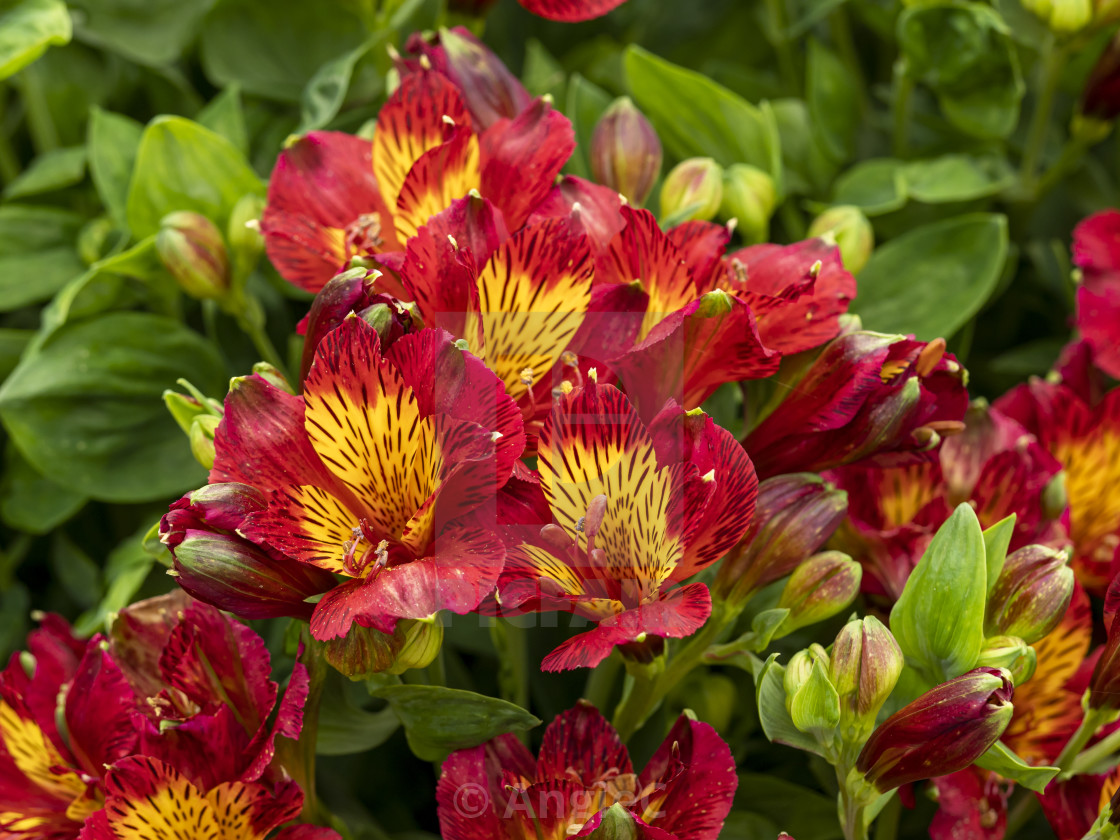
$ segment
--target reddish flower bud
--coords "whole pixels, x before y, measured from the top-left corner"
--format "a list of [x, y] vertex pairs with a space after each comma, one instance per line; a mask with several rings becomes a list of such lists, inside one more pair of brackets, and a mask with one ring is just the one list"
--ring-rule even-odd
[[183, 496], [161, 520], [160, 537], [173, 554], [175, 575], [181, 587], [197, 599], [249, 619], [279, 617], [309, 618], [313, 608], [305, 599], [330, 590], [337, 583], [330, 573], [296, 561], [248, 541], [236, 533], [248, 517], [266, 508], [264, 495], [243, 484], [213, 484]]
[[161, 229], [156, 237], [155, 246], [160, 260], [185, 293], [196, 299], [216, 299], [224, 296], [229, 287], [229, 269], [225, 243], [217, 227], [206, 217], [192, 211], [179, 211], [167, 215], [161, 221]]
[[642, 206], [659, 176], [662, 162], [662, 147], [656, 132], [648, 120], [626, 96], [615, 100], [602, 115], [593, 132], [590, 148], [590, 166], [595, 180], [621, 194], [634, 206]]
[[742, 604], [756, 590], [791, 573], [823, 544], [844, 519], [847, 511], [847, 495], [813, 474], [795, 474], [776, 477], [760, 483], [754, 516], [751, 525], [744, 538], [723, 561], [713, 588], [716, 597]]
[[712, 158], [691, 158], [680, 163], [669, 172], [662, 185], [660, 196], [661, 216], [675, 224], [690, 220], [708, 220], [713, 218], [719, 210], [722, 199], [722, 169]]
[[878, 713], [897, 683], [904, 665], [904, 655], [890, 631], [875, 617], [870, 616], [851, 621], [840, 630], [832, 646], [829, 676], [840, 698], [840, 721], [838, 733], [842, 741], [851, 745], [861, 746], [873, 730]]
[[1007, 557], [1003, 567], [989, 594], [986, 611], [985, 632], [988, 636], [1006, 635], [1019, 637], [1028, 644], [1041, 640], [1053, 630], [1061, 620], [1071, 601], [1074, 587], [1074, 574], [1068, 563], [1068, 553], [1039, 545], [1031, 545], [1018, 550]]
[[1105, 621], [1108, 628], [1107, 640], [1093, 670], [1089, 684], [1087, 704], [1090, 709], [1120, 710], [1120, 621], [1116, 608], [1120, 595], [1120, 575], [1116, 575], [1109, 586], [1105, 598]]
[[783, 633], [787, 633], [802, 627], [822, 621], [835, 615], [851, 604], [859, 592], [862, 573], [862, 567], [846, 554], [838, 551], [827, 551], [810, 558], [800, 564], [790, 577], [781, 595], [778, 607], [791, 610], [782, 626]]
[[876, 728], [858, 756], [855, 769], [879, 791], [886, 792], [905, 784], [959, 771], [970, 765], [997, 741], [1007, 726], [1013, 713], [1012, 698], [1013, 686], [1006, 672], [992, 668], [978, 668], [935, 687], [901, 709]]

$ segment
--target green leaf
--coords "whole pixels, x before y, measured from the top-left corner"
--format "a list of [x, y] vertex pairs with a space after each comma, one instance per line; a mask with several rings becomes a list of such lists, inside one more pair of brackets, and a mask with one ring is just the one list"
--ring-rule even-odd
[[81, 224], [81, 217], [68, 212], [49, 208], [14, 205], [0, 206], [0, 311], [9, 311], [48, 299], [85, 269], [73, 246]]
[[914, 334], [921, 340], [951, 336], [977, 313], [995, 289], [1004, 266], [1008, 248], [1008, 231], [1005, 216], [993, 214], [975, 214], [962, 216], [915, 228], [877, 248], [859, 275], [859, 291], [851, 309], [861, 317], [864, 327], [873, 330]]
[[32, 330], [12, 329], [0, 328], [0, 381], [4, 380], [15, 368], [23, 352], [36, 333]]
[[374, 690], [372, 695], [386, 699], [405, 728], [409, 745], [415, 755], [424, 760], [442, 762], [452, 751], [473, 747], [504, 733], [526, 730], [539, 725], [541, 721], [523, 709], [506, 701], [466, 691], [426, 685], [393, 685]]
[[564, 101], [563, 97], [566, 80], [566, 75], [562, 66], [536, 38], [528, 40], [525, 46], [525, 57], [522, 78], [523, 84], [532, 96], [552, 95], [555, 101]]
[[50, 554], [50, 563], [53, 579], [58, 581], [68, 596], [84, 608], [94, 604], [100, 591], [100, 568], [83, 548], [79, 546], [64, 533], [58, 532], [53, 536]]
[[131, 176], [144, 129], [140, 123], [126, 116], [106, 111], [96, 107], [91, 110], [87, 141], [90, 174], [100, 197], [115, 225], [124, 231], [128, 226], [126, 207]]
[[390, 706], [374, 713], [360, 708], [350, 699], [348, 686], [343, 684], [339, 675], [332, 673], [328, 675], [329, 690], [325, 691], [320, 709], [316, 745], [316, 752], [321, 755], [347, 755], [371, 750], [381, 745], [400, 727], [400, 721]]
[[1017, 514], [1013, 513], [983, 531], [986, 557], [987, 591], [990, 592], [1002, 570], [1007, 553], [1014, 531], [1017, 518]]
[[82, 40], [105, 48], [141, 64], [158, 66], [168, 64], [178, 59], [185, 49], [196, 38], [203, 18], [216, 0], [72, 0], [74, 6], [83, 12], [79, 32]]
[[612, 100], [611, 95], [576, 72], [568, 81], [564, 114], [571, 120], [577, 143], [576, 150], [567, 164], [568, 172], [581, 177], [590, 178], [590, 164], [588, 156], [592, 134], [596, 124]]
[[85, 175], [87, 153], [85, 146], [78, 146], [51, 150], [36, 157], [27, 168], [4, 189], [3, 196], [4, 200], [13, 200], [51, 192], [78, 184], [82, 181]]
[[231, 85], [224, 90], [201, 110], [197, 115], [197, 123], [225, 138], [243, 155], [247, 155], [249, 150], [248, 137], [239, 89], [236, 85]]
[[814, 131], [808, 109], [804, 102], [798, 99], [779, 99], [770, 103], [778, 127], [786, 192], [793, 195], [819, 194], [825, 192], [836, 174], [837, 166], [824, 149], [823, 142]]
[[774, 178], [780, 193], [782, 182], [780, 141], [776, 121], [771, 110], [753, 105], [734, 93], [700, 74], [668, 62], [636, 46], [629, 46], [623, 58], [628, 85], [636, 102], [655, 127], [667, 151], [677, 158], [710, 157], [725, 166], [735, 163], [748, 163], [766, 171]]
[[978, 767], [992, 771], [1033, 791], [1041, 793], [1060, 771], [1058, 767], [1046, 766], [1035, 766], [1028, 764], [1001, 741], [997, 742], [975, 762]]
[[292, 102], [299, 102], [305, 85], [323, 65], [356, 48], [365, 40], [366, 28], [344, 3], [327, 1], [309, 4], [303, 0], [274, 0], [266, 4], [253, 0], [224, 0], [207, 18], [203, 28], [201, 57], [204, 70], [214, 84], [220, 86], [236, 83], [247, 93]]
[[127, 200], [127, 216], [133, 236], [143, 238], [158, 232], [161, 219], [168, 213], [179, 210], [193, 210], [209, 218], [222, 230], [227, 228], [230, 211], [239, 199], [249, 193], [264, 194], [263, 184], [229, 140], [190, 120], [179, 117], [158, 117], [149, 124], [142, 137]]
[[1007, 27], [998, 13], [987, 4], [957, 0], [931, 0], [904, 9], [898, 19], [897, 34], [902, 56], [902, 72], [928, 86], [935, 94], [945, 118], [960, 131], [981, 138], [1006, 138], [1018, 123], [1020, 103], [1025, 90], [1014, 46]]
[[774, 608], [760, 612], [752, 618], [751, 626], [754, 637], [752, 641], [753, 649], [760, 652], [765, 650], [770, 644], [776, 633], [790, 613], [788, 608]]
[[816, 739], [798, 729], [786, 708], [786, 694], [784, 686], [785, 667], [776, 662], [778, 654], [770, 655], [756, 677], [756, 697], [760, 721], [764, 733], [770, 741], [814, 753], [820, 754], [821, 748]]
[[814, 38], [809, 42], [806, 70], [806, 98], [813, 125], [826, 151], [839, 164], [850, 159], [854, 153], [855, 138], [859, 127], [861, 114], [859, 82], [854, 78], [848, 67], [841, 59]]
[[934, 683], [939, 683], [970, 670], [979, 656], [984, 640], [983, 626], [987, 592], [986, 557], [984, 539], [977, 517], [970, 505], [962, 502], [938, 530], [927, 549], [911, 574], [890, 615], [890, 629], [909, 662]]
[[864, 160], [847, 170], [836, 179], [833, 190], [832, 203], [837, 204], [858, 206], [866, 216], [874, 216], [894, 211], [904, 206], [907, 200], [907, 187], [904, 175], [904, 163], [890, 158]]
[[115, 547], [107, 559], [103, 576], [106, 584], [103, 595], [96, 605], [80, 616], [75, 623], [75, 631], [82, 636], [89, 636], [96, 632], [105, 632], [110, 617], [132, 603], [154, 566], [153, 556], [143, 548], [145, 531], [143, 527]]
[[996, 194], [1015, 183], [1015, 173], [1006, 159], [997, 155], [976, 155], [953, 154], [922, 161], [917, 161], [904, 165], [903, 172], [909, 197], [917, 201], [928, 203], [937, 203], [974, 200]]
[[[759, 773], [741, 773], [739, 777], [739, 785], [736, 797], [736, 807], [759, 814], [771, 820], [781, 829], [795, 838], [811, 838], [815, 840], [840, 840], [844, 835], [837, 818], [837, 806], [835, 798], [771, 775]], [[772, 833], [767, 840], [774, 838]]]
[[380, 38], [371, 38], [353, 49], [328, 61], [319, 68], [304, 87], [301, 97], [301, 118], [297, 133], [304, 133], [323, 128], [337, 115], [345, 100], [355, 68], [360, 60], [376, 45], [381, 43]]
[[51, 46], [63, 45], [70, 41], [72, 33], [71, 19], [65, 3], [60, 0], [19, 0], [7, 6], [0, 14], [0, 79], [6, 78], [35, 61]]
[[80, 494], [112, 502], [164, 500], [205, 481], [205, 471], [196, 463], [175, 422], [163, 407], [160, 394], [184, 376], [207, 392], [222, 392], [227, 375], [212, 344], [172, 319], [147, 313], [115, 312], [94, 319], [63, 325], [33, 353], [28, 354], [0, 389], [0, 418], [22, 453], [40, 473]]
[[3, 478], [0, 482], [0, 516], [7, 525], [18, 530], [34, 534], [46, 534], [67, 520], [83, 507], [87, 500], [86, 496], [74, 492], [66, 486], [53, 482], [39, 474], [22, 456], [14, 446], [9, 445], [6, 454], [6, 463]]

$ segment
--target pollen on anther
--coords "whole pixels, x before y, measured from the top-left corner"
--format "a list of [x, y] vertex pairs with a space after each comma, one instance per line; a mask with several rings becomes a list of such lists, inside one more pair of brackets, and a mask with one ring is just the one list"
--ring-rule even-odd
[[587, 374], [589, 379], [594, 382], [598, 383], [598, 374], [596, 368], [593, 367], [588, 369]]

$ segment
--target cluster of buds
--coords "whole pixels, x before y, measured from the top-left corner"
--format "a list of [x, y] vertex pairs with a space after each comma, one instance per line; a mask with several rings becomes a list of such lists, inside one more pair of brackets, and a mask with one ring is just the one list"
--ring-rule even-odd
[[214, 445], [214, 434], [221, 421], [224, 411], [222, 404], [218, 401], [205, 396], [186, 380], [180, 380], [179, 384], [190, 393], [184, 394], [170, 390], [164, 391], [163, 398], [166, 407], [182, 430], [188, 437], [192, 453], [198, 462], [208, 470], [213, 466], [215, 454]]

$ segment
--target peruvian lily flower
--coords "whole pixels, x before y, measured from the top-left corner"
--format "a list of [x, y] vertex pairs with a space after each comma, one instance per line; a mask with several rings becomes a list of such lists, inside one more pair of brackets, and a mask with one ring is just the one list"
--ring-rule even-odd
[[1101, 594], [1112, 577], [1120, 543], [1120, 388], [1113, 389], [1096, 404], [1089, 403], [1089, 396], [1072, 378], [1060, 381], [1035, 380], [1015, 388], [995, 403], [996, 408], [1019, 422], [1061, 463], [1065, 473], [1065, 487], [1068, 500], [1068, 532], [1074, 548], [1072, 566], [1082, 584], [1093, 594]]
[[1120, 379], [1120, 210], [1107, 210], [1089, 217], [1079, 224], [1073, 233], [1073, 260], [1080, 270], [1081, 285], [1078, 290], [1075, 323], [1083, 338], [1093, 350], [1095, 363], [1110, 376]]
[[477, 747], [452, 753], [444, 763], [437, 787], [438, 812], [443, 840], [516, 840], [535, 837], [548, 840], [591, 835], [613, 806], [625, 808], [633, 822], [631, 836], [655, 840], [716, 840], [732, 804], [737, 783], [732, 752], [710, 725], [681, 716], [643, 770], [637, 774], [616, 731], [593, 706], [583, 701], [548, 725], [537, 759], [513, 735], [503, 735]]
[[885, 466], [870, 461], [843, 466], [827, 472], [828, 479], [849, 493], [849, 513], [833, 543], [861, 562], [865, 569], [864, 587], [867, 592], [897, 600], [908, 577], [936, 532], [960, 502], [971, 502], [983, 527], [988, 528], [1012, 513], [1017, 517], [1010, 547], [1012, 551], [1037, 542], [1063, 543], [1065, 533], [1058, 519], [1062, 505], [1051, 505], [1049, 497], [1060, 485], [1054, 483], [1061, 466], [1028, 430], [1001, 412], [978, 402], [965, 415], [965, 430], [944, 440], [930, 459], [903, 465]]
[[[379, 114], [373, 143], [339, 132], [312, 132], [292, 142], [281, 154], [270, 178], [268, 201], [261, 222], [267, 253], [281, 275], [296, 285], [314, 293], [355, 257], [367, 258], [398, 250], [431, 216], [474, 189], [495, 200], [510, 224], [518, 228], [552, 187], [553, 180], [575, 147], [570, 123], [539, 98], [514, 118], [499, 118], [482, 133], [476, 133], [459, 90], [445, 75], [428, 68], [406, 76]], [[383, 291], [400, 293], [390, 277], [382, 279]]]
[[136, 756], [119, 761], [108, 770], [105, 781], [106, 796], [105, 807], [92, 815], [82, 829], [79, 840], [133, 840], [140, 837], [169, 837], [214, 840], [263, 840], [270, 836], [275, 840], [338, 840], [339, 835], [331, 829], [308, 825], [289, 826], [272, 835], [273, 829], [298, 817], [303, 801], [303, 794], [294, 782], [288, 781], [272, 786], [258, 783], [226, 782], [210, 786], [198, 786], [173, 767], [155, 758]]
[[517, 0], [523, 7], [532, 13], [551, 20], [562, 22], [581, 22], [601, 17], [622, 4], [626, 0]]
[[826, 346], [798, 381], [790, 384], [790, 394], [747, 435], [744, 443], [762, 477], [802, 471], [817, 471], [874, 457], [877, 463], [897, 463], [931, 458], [927, 453], [939, 443], [941, 435], [959, 431], [968, 405], [965, 371], [953, 356], [945, 353], [945, 341], [921, 342], [909, 338], [865, 332], [844, 333]]
[[560, 395], [541, 432], [538, 450], [539, 491], [546, 499], [554, 521], [540, 524], [537, 538], [512, 547], [497, 595], [503, 611], [569, 611], [598, 623], [596, 627], [565, 642], [545, 658], [542, 668], [549, 671], [596, 666], [617, 644], [641, 656], [633, 646], [688, 636], [701, 627], [711, 612], [710, 593], [703, 583], [676, 585], [714, 562], [738, 542], [750, 524], [758, 485], [749, 459], [733, 437], [701, 412], [686, 412], [670, 403], [647, 427], [624, 395], [612, 386], [596, 384], [594, 374], [588, 383]]
[[446, 332], [430, 329], [404, 336], [383, 352], [375, 329], [354, 316], [321, 341], [301, 397], [292, 395], [255, 376], [235, 382], [215, 437], [216, 458], [210, 481], [241, 483], [267, 494], [267, 508], [250, 515], [239, 531], [248, 539], [288, 558], [345, 577], [316, 604], [311, 619], [312, 634], [323, 640], [344, 636], [354, 622], [392, 634], [399, 619], [422, 619], [446, 608], [462, 614], [472, 610], [493, 587], [504, 562], [504, 548], [490, 530], [459, 526], [454, 522], [491, 502], [525, 448], [520, 414], [500, 381], [479, 359], [460, 349]]

